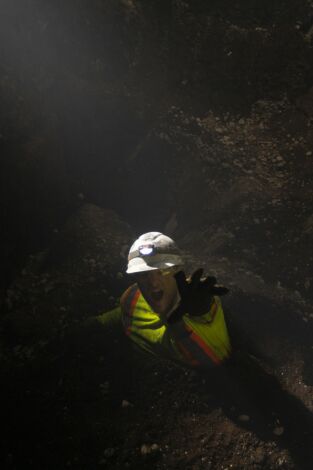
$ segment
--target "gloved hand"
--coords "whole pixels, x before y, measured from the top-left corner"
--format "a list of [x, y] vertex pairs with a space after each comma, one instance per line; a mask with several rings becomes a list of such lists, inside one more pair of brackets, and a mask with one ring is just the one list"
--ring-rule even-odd
[[208, 312], [211, 304], [212, 298], [215, 295], [221, 296], [226, 294], [230, 291], [225, 287], [216, 285], [217, 281], [215, 277], [208, 276], [203, 279], [201, 277], [204, 269], [200, 268], [193, 273], [190, 281], [187, 281], [184, 271], [180, 271], [174, 275], [175, 277], [179, 293], [181, 298], [181, 302], [167, 320], [169, 324], [175, 323], [181, 319], [183, 315], [187, 313], [193, 316], [199, 316]]

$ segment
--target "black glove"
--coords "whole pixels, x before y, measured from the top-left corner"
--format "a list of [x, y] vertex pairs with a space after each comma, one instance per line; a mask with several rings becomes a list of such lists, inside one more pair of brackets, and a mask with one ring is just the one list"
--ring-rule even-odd
[[175, 323], [181, 319], [183, 315], [187, 313], [193, 316], [199, 316], [208, 312], [211, 304], [212, 298], [215, 295], [221, 296], [226, 294], [230, 291], [222, 286], [216, 286], [217, 281], [215, 277], [208, 276], [203, 279], [201, 277], [204, 269], [200, 268], [193, 273], [190, 281], [187, 281], [184, 271], [179, 271], [175, 276], [176, 281], [181, 300], [179, 305], [170, 316], [167, 320], [169, 324]]

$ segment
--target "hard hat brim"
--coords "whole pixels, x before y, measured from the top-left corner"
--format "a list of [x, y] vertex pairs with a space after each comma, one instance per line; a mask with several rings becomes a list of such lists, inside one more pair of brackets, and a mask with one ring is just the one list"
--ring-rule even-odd
[[171, 268], [171, 267], [184, 265], [182, 259], [179, 255], [167, 255], [157, 254], [153, 256], [141, 257], [136, 257], [129, 261], [128, 266], [126, 272], [128, 274], [132, 274], [140, 272], [150, 271], [154, 270]]

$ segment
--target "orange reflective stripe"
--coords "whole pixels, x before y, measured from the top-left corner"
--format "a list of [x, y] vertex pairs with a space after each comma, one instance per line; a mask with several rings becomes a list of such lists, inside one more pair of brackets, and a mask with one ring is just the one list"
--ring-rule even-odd
[[134, 296], [131, 302], [129, 314], [129, 316], [132, 316], [138, 299], [140, 295], [140, 292], [138, 288], [137, 291], [136, 291]]
[[195, 342], [198, 344], [198, 345], [204, 352], [215, 364], [219, 364], [222, 362], [210, 347], [204, 342], [202, 338], [195, 333], [190, 327], [186, 325], [186, 329], [191, 332], [190, 338]]
[[136, 284], [134, 284], [128, 288], [123, 294], [120, 300], [121, 305], [124, 313], [127, 315], [128, 315], [132, 300], [134, 295], [138, 288]]
[[123, 295], [121, 299], [121, 303], [123, 314], [123, 322], [126, 334], [129, 335], [130, 333], [133, 313], [140, 295], [140, 291], [137, 286], [138, 285], [134, 285], [129, 288], [126, 291]]
[[[140, 295], [140, 291], [141, 290], [137, 289], [134, 296], [133, 297], [131, 301], [130, 309], [128, 314], [130, 318], [133, 316], [133, 313], [137, 303], [138, 299]], [[127, 329], [126, 333], [128, 336], [131, 332], [131, 322]]]
[[211, 363], [213, 367], [216, 363], [216, 357], [213, 352], [214, 360], [208, 352], [207, 349], [203, 348], [196, 339], [198, 336], [194, 332], [191, 327], [182, 322], [177, 322], [173, 328], [172, 333], [175, 338], [175, 342], [179, 350], [183, 356], [188, 362], [195, 361], [194, 363], [195, 365], [206, 364]]
[[181, 353], [190, 364], [195, 366], [199, 365], [199, 361], [192, 357], [192, 355], [188, 349], [184, 347], [184, 346], [180, 341], [176, 341], [176, 344]]
[[123, 308], [124, 308], [131, 292], [134, 286], [130, 286], [125, 290], [120, 299], [120, 303]]

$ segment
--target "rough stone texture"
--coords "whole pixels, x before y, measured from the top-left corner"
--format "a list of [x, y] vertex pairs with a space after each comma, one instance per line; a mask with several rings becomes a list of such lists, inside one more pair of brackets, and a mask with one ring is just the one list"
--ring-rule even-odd
[[59, 334], [61, 330], [68, 329], [70, 325], [81, 323], [85, 319], [114, 307], [128, 282], [124, 276], [128, 247], [135, 238], [129, 226], [124, 222], [111, 210], [106, 210], [91, 204], [84, 204], [67, 222], [56, 236], [54, 242], [49, 249], [31, 257], [21, 274], [8, 290], [5, 307], [6, 312], [2, 320], [6, 341], [15, 345], [27, 343], [33, 345], [39, 341], [46, 341]]
[[[115, 1], [21, 2], [4, 0], [0, 22], [2, 38], [0, 80], [0, 197], [1, 325], [1, 400], [6, 433], [2, 443], [3, 468], [59, 468], [256, 469], [310, 469], [312, 460], [312, 193], [312, 3], [308, 1], [213, 1], [199, 0]], [[139, 231], [163, 230], [175, 237], [184, 250], [188, 271], [200, 265], [232, 289], [225, 303], [227, 315], [246, 349], [258, 355], [257, 361], [236, 371], [241, 379], [224, 382], [210, 374], [205, 377], [167, 365], [104, 354], [103, 349], [73, 348], [64, 335], [77, 322], [114, 305], [124, 287], [122, 250], [133, 238], [132, 231], [112, 211]], [[83, 339], [85, 346], [94, 341], [87, 331]], [[140, 452], [144, 445], [147, 450], [157, 445], [156, 452]]]

